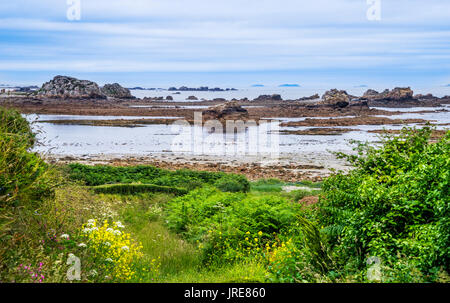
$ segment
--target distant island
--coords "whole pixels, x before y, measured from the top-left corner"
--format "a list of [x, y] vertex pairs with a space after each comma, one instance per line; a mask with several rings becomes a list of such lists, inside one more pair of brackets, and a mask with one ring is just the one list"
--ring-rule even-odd
[[281, 84], [283, 85], [279, 85], [279, 87], [300, 87], [300, 85], [298, 84]]
[[210, 88], [206, 86], [205, 87], [193, 88], [183, 86], [179, 88], [173, 87], [171, 87], [167, 90], [170, 91], [211, 91], [215, 92], [220, 91], [237, 91], [237, 89], [233, 88], [228, 88], [224, 89], [216, 87], [217, 88]]
[[262, 84], [255, 84], [250, 87], [264, 87], [264, 85]]
[[166, 90], [162, 88], [149, 88], [135, 87], [131, 87], [126, 89], [133, 90], [148, 90], [152, 91], [157, 90]]

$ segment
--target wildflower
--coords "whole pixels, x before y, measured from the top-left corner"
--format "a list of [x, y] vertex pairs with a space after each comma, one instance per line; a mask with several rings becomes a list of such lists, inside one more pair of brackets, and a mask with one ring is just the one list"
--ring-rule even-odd
[[107, 228], [106, 231], [110, 233], [114, 233], [114, 229], [112, 228]]
[[260, 236], [262, 236], [263, 232], [262, 234], [262, 231], [259, 231], [258, 234]]
[[114, 230], [113, 234], [114, 232], [114, 235], [118, 236], [122, 234], [121, 231], [117, 230]]
[[104, 242], [104, 245], [108, 247], [112, 246], [111, 245], [111, 243], [109, 242]]
[[122, 250], [129, 251], [129, 247], [125, 245], [126, 246], [121, 247]]
[[105, 259], [106, 262], [112, 262], [114, 261], [110, 258]]
[[69, 235], [67, 234], [63, 234], [60, 236], [63, 240], [64, 239], [68, 240], [69, 239]]
[[94, 269], [89, 272], [89, 276], [93, 276], [94, 277], [98, 275], [98, 272]]
[[92, 228], [84, 228], [83, 231], [83, 233], [91, 233], [92, 232]]
[[120, 228], [124, 228], [125, 226], [119, 221], [117, 222], [115, 222], [116, 227]]
[[80, 243], [79, 242], [78, 247], [83, 248], [87, 247], [88, 246], [84, 243]]

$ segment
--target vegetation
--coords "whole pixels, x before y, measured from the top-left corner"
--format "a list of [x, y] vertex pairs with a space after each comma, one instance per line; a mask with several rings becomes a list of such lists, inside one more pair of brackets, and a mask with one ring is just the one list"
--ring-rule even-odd
[[[0, 109], [0, 282], [68, 282], [67, 273], [72, 273], [73, 282], [370, 282], [448, 282], [450, 236], [449, 207], [449, 132], [437, 142], [429, 143], [430, 129], [404, 129], [400, 135], [383, 136], [382, 146], [358, 145], [355, 156], [342, 155], [356, 167], [348, 175], [338, 172], [321, 183], [302, 182], [288, 183], [273, 179], [250, 182], [241, 175], [183, 170], [171, 171], [149, 166], [116, 167], [73, 164], [66, 166], [51, 166], [31, 151], [35, 138], [28, 123], [16, 111]], [[311, 204], [302, 202], [306, 196], [320, 196], [319, 202]], [[77, 276], [74, 268], [78, 258], [82, 272]], [[298, 186], [298, 190], [287, 192], [284, 186]]]

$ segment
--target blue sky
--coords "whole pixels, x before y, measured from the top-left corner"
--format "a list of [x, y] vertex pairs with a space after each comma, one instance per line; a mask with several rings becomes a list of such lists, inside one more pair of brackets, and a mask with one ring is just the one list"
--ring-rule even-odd
[[360, 85], [393, 87], [399, 85], [424, 86], [440, 86], [450, 83], [450, 0], [381, 0], [381, 21], [368, 21], [366, 14], [369, 7], [366, 0], [117, 0], [81, 0], [81, 20], [71, 22], [66, 16], [68, 6], [66, 0], [0, 0], [0, 83], [17, 84], [40, 84], [58, 73], [96, 81], [101, 84], [114, 81], [129, 86], [165, 87], [173, 85], [198, 85], [246, 87], [256, 83], [271, 85], [294, 83], [309, 87], [351, 87]]

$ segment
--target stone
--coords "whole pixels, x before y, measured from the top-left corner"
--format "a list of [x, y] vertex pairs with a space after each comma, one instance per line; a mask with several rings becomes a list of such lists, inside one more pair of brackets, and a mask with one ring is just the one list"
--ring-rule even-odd
[[101, 89], [102, 93], [108, 97], [122, 99], [130, 99], [134, 98], [131, 94], [130, 90], [121, 86], [121, 85], [117, 83], [112, 83], [114, 84], [108, 84], [104, 85]]
[[37, 96], [52, 98], [61, 98], [65, 99], [69, 98], [84, 99], [105, 99], [106, 95], [102, 92], [99, 86], [94, 82], [86, 80], [80, 80], [72, 77], [62, 76], [59, 75], [54, 77], [51, 81], [44, 83], [41, 88], [37, 92]]
[[214, 119], [223, 120], [247, 120], [249, 116], [248, 111], [244, 108], [240, 106], [237, 102], [231, 101], [211, 107], [203, 111], [202, 114], [205, 120], [210, 120]]
[[344, 90], [331, 89], [331, 90], [325, 92], [325, 93], [322, 97], [322, 101], [318, 103], [320, 104], [336, 106], [340, 108], [343, 108], [348, 106], [351, 100], [351, 96], [349, 96], [347, 92]]
[[253, 100], [254, 101], [281, 101], [283, 100], [281, 96], [282, 95], [277, 94], [273, 94], [271, 95], [261, 95]]

